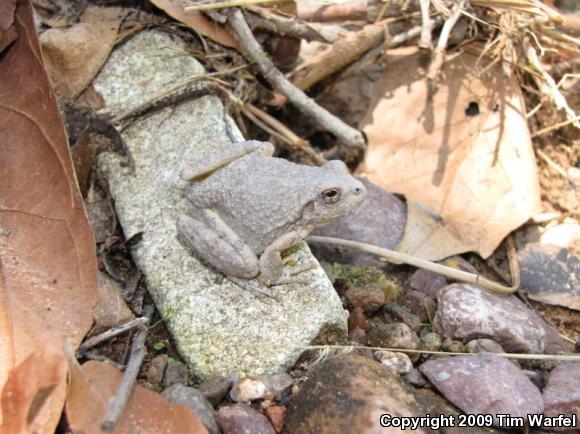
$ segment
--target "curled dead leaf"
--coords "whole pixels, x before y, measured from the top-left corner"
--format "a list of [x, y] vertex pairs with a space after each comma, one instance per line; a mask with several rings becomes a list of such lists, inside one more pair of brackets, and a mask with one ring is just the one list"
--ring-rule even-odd
[[[0, 249], [2, 285], [0, 289], [0, 344], [0, 389], [21, 363], [31, 354], [39, 351], [62, 352], [66, 342], [75, 349], [92, 323], [92, 306], [96, 299], [96, 261], [95, 246], [76, 181], [63, 124], [43, 63], [30, 5], [27, 0], [18, 0], [14, 22], [18, 37], [14, 43], [3, 52], [0, 61], [0, 141]], [[38, 433], [53, 433], [62, 413], [65, 383], [61, 381], [38, 409], [33, 428]], [[37, 382], [38, 391], [34, 392], [34, 383], [26, 383], [27, 389], [13, 392], [35, 396], [45, 386]], [[9, 414], [25, 414], [26, 408], [10, 409]], [[2, 414], [7, 413], [6, 401], [2, 401]]]
[[184, 7], [190, 5], [190, 3], [177, 0], [150, 0], [153, 4], [164, 11], [170, 16], [189, 27], [201, 35], [209, 38], [215, 42], [234, 49], [239, 50], [239, 44], [235, 38], [229, 30], [214, 22], [205, 17], [201, 12], [193, 11], [185, 11]]
[[[109, 399], [116, 393], [122, 374], [117, 369], [101, 362], [89, 361], [81, 367], [71, 365], [71, 381], [67, 398], [66, 409], [67, 417], [73, 432], [83, 432], [87, 434], [102, 434], [100, 425], [105, 414]], [[172, 404], [159, 394], [137, 384], [115, 429], [115, 434], [208, 434], [207, 428], [185, 406]]]
[[108, 57], [116, 40], [120, 24], [124, 14], [119, 8], [112, 8], [94, 7], [87, 10], [83, 15], [80, 22], [69, 28], [53, 28], [43, 33], [40, 39], [45, 63], [55, 92], [66, 99], [71, 99], [76, 97], [87, 87]]
[[394, 50], [389, 67], [377, 85], [374, 101], [361, 123], [368, 138], [368, 151], [365, 158], [362, 174], [389, 191], [402, 194], [410, 201], [419, 204], [440, 220], [452, 237], [460, 241], [459, 245], [488, 257], [506, 235], [529, 219], [540, 207], [537, 171], [520, 90], [514, 77], [505, 77], [499, 68], [490, 67], [485, 74], [478, 74], [477, 56], [464, 52], [448, 62], [443, 69], [443, 78], [438, 91], [432, 98], [428, 95], [421, 55], [413, 49]]

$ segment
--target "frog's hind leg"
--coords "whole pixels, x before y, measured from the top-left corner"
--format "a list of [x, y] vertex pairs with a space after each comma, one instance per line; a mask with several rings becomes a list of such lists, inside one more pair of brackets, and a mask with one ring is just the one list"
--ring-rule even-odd
[[200, 159], [192, 165], [184, 169], [181, 174], [182, 179], [187, 181], [196, 180], [200, 180], [208, 176], [215, 171], [235, 160], [253, 152], [257, 152], [270, 157], [274, 151], [274, 147], [270, 142], [251, 141], [237, 142], [228, 144], [219, 148], [209, 155]]
[[193, 250], [205, 261], [221, 272], [227, 275], [244, 279], [250, 279], [257, 276], [259, 272], [259, 262], [257, 257], [247, 244], [223, 221], [217, 213], [211, 210], [205, 209], [196, 212], [196, 216], [182, 215], [177, 219], [177, 228], [179, 233]]

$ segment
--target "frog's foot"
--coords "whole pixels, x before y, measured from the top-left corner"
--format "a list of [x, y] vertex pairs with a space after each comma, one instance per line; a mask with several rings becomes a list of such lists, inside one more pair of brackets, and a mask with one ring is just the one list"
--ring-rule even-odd
[[238, 277], [228, 276], [228, 279], [244, 290], [247, 291], [256, 297], [260, 299], [269, 298], [275, 300], [276, 302], [280, 302], [280, 300], [272, 294], [270, 289], [258, 281], [253, 279], [252, 280], [237, 278]]
[[318, 267], [318, 263], [312, 259], [302, 264], [289, 267], [290, 266], [284, 267], [284, 268], [280, 277], [269, 281], [269, 286], [277, 286], [291, 284], [309, 284], [313, 279], [302, 276], [298, 276], [303, 272], [314, 269]]

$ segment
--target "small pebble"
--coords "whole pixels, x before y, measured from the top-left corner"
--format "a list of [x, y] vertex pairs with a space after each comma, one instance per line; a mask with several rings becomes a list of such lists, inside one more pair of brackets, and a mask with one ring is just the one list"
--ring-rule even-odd
[[363, 330], [359, 328], [355, 328], [350, 331], [348, 336], [350, 341], [354, 342], [360, 345], [366, 345], [366, 332]]
[[490, 339], [477, 339], [469, 342], [465, 345], [465, 351], [471, 353], [487, 352], [498, 353], [505, 353], [505, 352], [502, 346], [496, 342]]
[[265, 411], [265, 415], [270, 421], [277, 434], [281, 433], [284, 427], [284, 421], [287, 408], [283, 406], [269, 406]]
[[[368, 333], [367, 338], [368, 345], [374, 347], [393, 348], [412, 349], [414, 350], [419, 348], [420, 341], [416, 334], [404, 323], [394, 323], [390, 324], [382, 324], [374, 328]], [[408, 356], [413, 360], [417, 360], [419, 356], [419, 353]]]
[[403, 353], [380, 350], [374, 352], [375, 358], [379, 362], [393, 372], [397, 374], [405, 374], [409, 372], [413, 369], [413, 365], [408, 355]]
[[293, 379], [288, 373], [279, 373], [281, 374], [264, 375], [260, 376], [248, 377], [243, 378], [236, 382], [230, 391], [229, 395], [232, 400], [238, 402], [247, 402], [259, 399], [278, 400], [287, 394], [293, 384]]
[[166, 369], [165, 368], [164, 385], [165, 387], [169, 387], [176, 384], [187, 384], [188, 380], [188, 371], [186, 365], [179, 361], [175, 361], [171, 363], [168, 363]]
[[355, 307], [350, 313], [348, 319], [348, 330], [360, 329], [366, 332], [370, 331], [370, 325], [361, 307]]
[[442, 341], [441, 337], [437, 333], [429, 332], [421, 337], [421, 349], [428, 351], [438, 351], [441, 349]]
[[429, 382], [418, 369], [414, 368], [407, 373], [402, 376], [409, 384], [416, 387], [421, 388], [429, 387]]
[[238, 403], [233, 405], [221, 407], [218, 411], [217, 417], [217, 421], [222, 430], [223, 434], [277, 434], [267, 417], [262, 414], [248, 405], [243, 403]]
[[345, 296], [349, 303], [354, 307], [359, 307], [366, 313], [371, 313], [376, 311], [381, 307], [382, 307], [385, 301], [385, 295], [383, 291], [367, 284], [366, 286], [351, 288], [346, 291]]
[[153, 385], [160, 385], [163, 380], [163, 377], [168, 363], [167, 362], [168, 356], [165, 354], [161, 354], [154, 357], [151, 361], [146, 375], [147, 377], [147, 381]]
[[205, 398], [202, 393], [194, 388], [185, 386], [181, 384], [176, 384], [165, 389], [162, 394], [167, 400], [175, 404], [183, 405], [189, 408], [196, 417], [204, 424], [211, 434], [220, 434], [220, 431], [216, 421], [216, 414], [212, 406]]
[[392, 319], [392, 322], [402, 322], [408, 325], [414, 332], [418, 332], [422, 328], [423, 324], [420, 317], [416, 315], [408, 309], [396, 303], [388, 303], [385, 307], [385, 311], [388, 316]]
[[444, 338], [443, 342], [441, 347], [443, 351], [450, 352], [461, 353], [465, 352], [465, 348], [463, 343], [459, 341], [453, 340], [449, 338]]
[[208, 379], [201, 384], [198, 389], [211, 404], [215, 406], [223, 401], [227, 394], [231, 386], [231, 381], [228, 377], [220, 375], [216, 375]]

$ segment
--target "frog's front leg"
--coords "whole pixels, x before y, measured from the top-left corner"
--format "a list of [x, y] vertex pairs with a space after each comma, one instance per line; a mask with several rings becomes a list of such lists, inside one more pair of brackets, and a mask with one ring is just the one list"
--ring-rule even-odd
[[244, 279], [250, 279], [256, 277], [260, 270], [257, 256], [251, 249], [220, 217], [215, 211], [209, 209], [193, 210], [191, 215], [181, 215], [177, 220], [177, 227], [178, 231], [192, 249], [205, 261], [221, 272], [227, 275]]
[[290, 283], [295, 283], [298, 281], [293, 276], [304, 271], [315, 268], [318, 262], [312, 260], [298, 266], [289, 267], [285, 267], [286, 261], [282, 257], [282, 252], [304, 241], [304, 234], [299, 231], [292, 231], [281, 236], [272, 242], [263, 252], [259, 260], [259, 265], [260, 271], [259, 280], [268, 286], [280, 285]]

